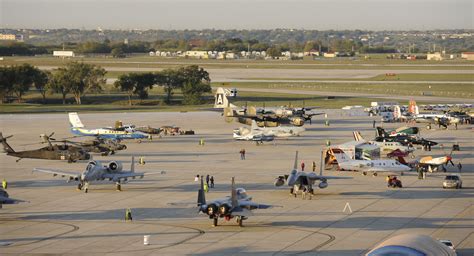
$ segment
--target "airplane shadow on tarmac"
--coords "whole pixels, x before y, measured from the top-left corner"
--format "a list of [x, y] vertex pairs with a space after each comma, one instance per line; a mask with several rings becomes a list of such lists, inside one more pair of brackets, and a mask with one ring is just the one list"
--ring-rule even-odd
[[[207, 251], [201, 253], [197, 253], [187, 254], [188, 255], [204, 256], [213, 255], [241, 255], [250, 254], [250, 255], [254, 253], [258, 255], [290, 255], [307, 254], [311, 255], [312, 252], [315, 255], [323, 254], [332, 255], [361, 255], [365, 250], [332, 250], [328, 251], [320, 250], [294, 251], [296, 250], [271, 251], [263, 251], [259, 250], [257, 251], [253, 251], [247, 247], [228, 247], [226, 248], [218, 249]], [[316, 246], [317, 244], [313, 245]]]

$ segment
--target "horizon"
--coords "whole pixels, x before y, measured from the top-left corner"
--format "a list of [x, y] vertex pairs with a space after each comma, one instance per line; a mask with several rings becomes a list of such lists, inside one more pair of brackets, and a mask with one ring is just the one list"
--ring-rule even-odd
[[108, 30], [187, 30], [270, 30], [279, 29], [318, 30], [325, 31], [330, 30], [407, 31], [411, 30], [420, 31], [466, 29], [473, 29], [473, 17], [474, 9], [472, 1], [466, 0], [445, 1], [441, 0], [360, 0], [356, 1], [348, 0], [331, 1], [327, 0], [279, 0], [275, 1], [265, 0], [237, 0], [233, 1], [205, 0], [198, 1], [182, 0], [140, 0], [132, 2], [124, 0], [108, 0], [104, 1], [78, 0], [3, 0], [0, 19], [2, 28], [21, 29], [33, 28], [38, 29], [74, 29], [95, 30], [99, 27]]

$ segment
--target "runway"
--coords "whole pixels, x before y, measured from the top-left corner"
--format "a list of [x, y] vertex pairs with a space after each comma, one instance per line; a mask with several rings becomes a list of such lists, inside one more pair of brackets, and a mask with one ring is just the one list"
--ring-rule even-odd
[[[421, 136], [438, 141], [443, 147], [436, 146], [431, 153], [438, 156], [448, 153], [453, 142], [460, 142], [461, 151], [452, 153], [454, 163], [463, 162], [463, 190], [443, 190], [441, 174], [428, 175], [427, 180], [419, 180], [414, 173], [401, 176], [404, 189], [387, 189], [384, 176], [363, 176], [358, 173], [330, 171], [324, 173], [335, 176], [350, 176], [350, 180], [330, 180], [328, 188], [317, 191], [311, 201], [290, 196], [287, 188], [275, 188], [273, 184], [275, 177], [290, 173], [296, 149], [300, 152], [300, 160], [310, 167], [313, 160], [319, 164], [320, 152], [328, 139], [334, 144], [352, 140], [352, 130], [359, 130], [365, 138], [373, 138], [372, 119], [366, 116], [352, 116], [341, 110], [326, 110], [331, 126], [323, 126], [324, 121], [317, 117], [302, 136], [257, 146], [253, 143], [232, 141], [231, 131], [240, 124], [224, 122], [219, 113], [205, 112], [169, 113], [78, 113], [87, 128], [111, 126], [119, 119], [125, 124], [148, 125], [156, 127], [163, 125], [175, 125], [196, 131], [196, 135], [164, 137], [141, 143], [127, 142], [128, 149], [109, 157], [94, 155], [94, 159], [103, 161], [118, 160], [124, 161], [124, 167], [129, 168], [131, 155], [144, 157], [146, 165], [136, 165], [136, 171], [151, 173], [142, 180], [134, 180], [122, 186], [123, 192], [116, 192], [114, 184], [105, 182], [92, 183], [88, 194], [76, 190], [75, 185], [57, 177], [31, 172], [34, 167], [40, 167], [80, 172], [85, 168], [86, 162], [68, 164], [60, 161], [23, 159], [17, 163], [15, 158], [0, 154], [1, 178], [5, 177], [9, 183], [8, 193], [11, 197], [29, 201], [15, 205], [5, 205], [0, 211], [0, 255], [66, 254], [72, 255], [267, 255], [359, 255], [390, 236], [405, 233], [427, 234], [435, 238], [452, 240], [459, 255], [472, 255], [474, 251], [473, 220], [474, 204], [474, 144], [472, 126], [461, 125], [458, 130], [422, 130]], [[194, 180], [195, 174], [214, 175], [217, 186], [205, 195], [208, 200], [229, 196], [231, 176], [236, 178], [237, 187], [244, 187], [255, 202], [271, 204], [276, 207], [266, 210], [256, 210], [241, 229], [234, 220], [227, 222], [221, 219], [219, 227], [211, 227], [212, 221], [205, 216], [197, 214], [196, 204], [198, 184]], [[0, 115], [3, 136], [15, 135], [7, 141], [16, 150], [34, 149], [45, 145], [23, 145], [40, 142], [39, 134], [55, 132], [54, 138], [71, 137], [66, 113], [50, 114]], [[133, 222], [124, 222], [125, 208], [132, 208]], [[243, 147], [247, 152], [247, 160], [240, 160], [239, 151]], [[150, 235], [150, 246], [143, 245], [143, 235]], [[347, 202], [353, 211], [342, 212]], [[400, 124], [383, 124], [387, 129]], [[204, 146], [197, 145], [201, 137], [205, 142]], [[456, 171], [456, 167], [448, 166], [448, 171]], [[420, 156], [426, 152], [416, 151], [415, 155]]]

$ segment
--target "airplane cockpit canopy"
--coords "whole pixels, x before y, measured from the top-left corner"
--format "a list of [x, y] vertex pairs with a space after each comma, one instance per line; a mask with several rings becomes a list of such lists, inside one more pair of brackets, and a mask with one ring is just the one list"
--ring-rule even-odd
[[240, 198], [246, 198], [247, 196], [246, 190], [242, 188], [237, 188], [236, 191], [237, 197]]

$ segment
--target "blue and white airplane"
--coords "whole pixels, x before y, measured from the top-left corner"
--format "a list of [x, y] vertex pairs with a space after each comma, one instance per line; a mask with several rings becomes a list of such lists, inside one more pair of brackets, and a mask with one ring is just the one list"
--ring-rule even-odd
[[150, 139], [152, 135], [145, 133], [128, 129], [120, 130], [116, 130], [112, 128], [105, 128], [89, 129], [85, 128], [78, 115], [75, 111], [69, 114], [69, 121], [71, 125], [71, 133], [82, 136], [94, 136], [106, 139], [124, 140], [125, 139]]

